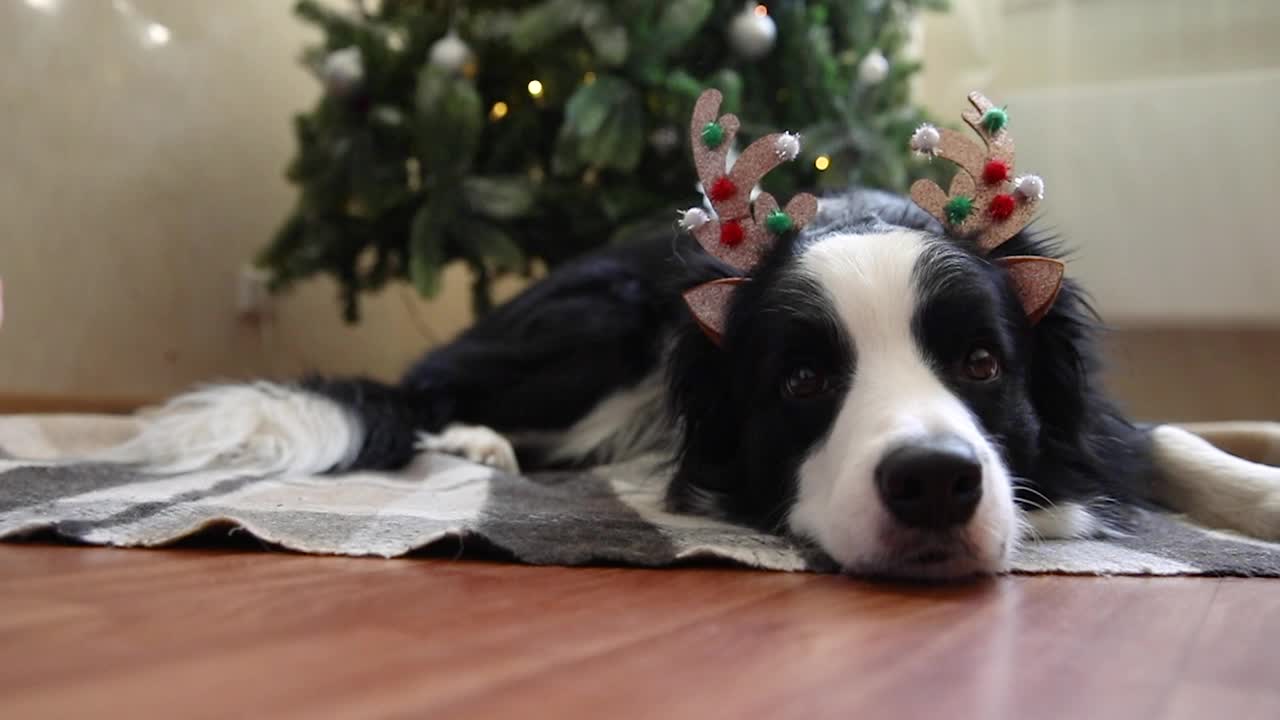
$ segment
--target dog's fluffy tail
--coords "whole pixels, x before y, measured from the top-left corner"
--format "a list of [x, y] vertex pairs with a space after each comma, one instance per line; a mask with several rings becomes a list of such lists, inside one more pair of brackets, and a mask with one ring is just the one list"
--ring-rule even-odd
[[1214, 423], [1201, 426], [1158, 426], [1151, 431], [1151, 449], [1155, 475], [1152, 488], [1154, 500], [1209, 527], [1230, 530], [1267, 540], [1280, 541], [1280, 466], [1280, 423]]
[[141, 464], [158, 473], [180, 473], [215, 467], [265, 474], [284, 472], [309, 473], [362, 469], [391, 469], [403, 466], [413, 458], [418, 434], [444, 426], [439, 407], [414, 390], [361, 379], [336, 380], [313, 378], [292, 385], [264, 382], [211, 386], [177, 396], [162, 407], [143, 415], [141, 432], [130, 441], [103, 454], [97, 459]]

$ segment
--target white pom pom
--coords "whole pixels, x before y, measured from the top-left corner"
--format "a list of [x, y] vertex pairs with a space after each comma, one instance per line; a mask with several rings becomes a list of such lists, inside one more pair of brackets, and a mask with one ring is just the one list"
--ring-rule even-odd
[[1043, 179], [1036, 175], [1030, 174], [1019, 177], [1015, 180], [1016, 192], [1027, 199], [1042, 200], [1044, 197], [1044, 184]]
[[680, 223], [682, 229], [691, 231], [709, 222], [710, 218], [706, 211], [700, 208], [694, 207], [683, 211]]
[[924, 124], [915, 130], [910, 140], [910, 146], [912, 150], [919, 154], [932, 157], [936, 154], [941, 138], [938, 129], [932, 125], [928, 124]]
[[775, 150], [779, 158], [785, 161], [793, 161], [799, 154], [801, 148], [799, 136], [793, 133], [786, 132], [776, 139]]

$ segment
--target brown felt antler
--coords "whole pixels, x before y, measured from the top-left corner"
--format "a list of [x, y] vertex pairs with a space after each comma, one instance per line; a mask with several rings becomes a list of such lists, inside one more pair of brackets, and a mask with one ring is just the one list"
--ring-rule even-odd
[[[963, 118], [982, 140], [980, 144], [953, 130], [923, 126], [912, 136], [911, 145], [918, 153], [951, 161], [959, 167], [947, 192], [930, 180], [919, 180], [911, 187], [911, 197], [918, 205], [936, 218], [955, 235], [973, 238], [980, 250], [988, 254], [1028, 225], [1043, 194], [1043, 181], [1035, 174], [1014, 178], [1014, 142], [1007, 129], [1008, 115], [977, 91], [968, 96], [974, 109], [963, 113]], [[997, 260], [1005, 267], [1030, 321], [1035, 324], [1048, 312], [1060, 291], [1065, 265], [1057, 259], [1034, 256], [1013, 256]]]
[[762, 191], [752, 201], [752, 190], [766, 174], [782, 163], [795, 159], [799, 151], [798, 137], [789, 133], [773, 133], [757, 139], [738, 156], [731, 169], [727, 167], [727, 158], [740, 125], [738, 118], [731, 114], [717, 117], [722, 101], [721, 92], [711, 89], [703, 92], [695, 105], [690, 128], [691, 144], [697, 173], [715, 214], [714, 219], [698, 207], [685, 211], [682, 223], [706, 251], [738, 270], [743, 276], [718, 280], [692, 288], [683, 295], [699, 326], [718, 345], [724, 328], [725, 314], [734, 290], [782, 234], [801, 229], [817, 214], [817, 198], [808, 194], [795, 195], [781, 211], [777, 199]]

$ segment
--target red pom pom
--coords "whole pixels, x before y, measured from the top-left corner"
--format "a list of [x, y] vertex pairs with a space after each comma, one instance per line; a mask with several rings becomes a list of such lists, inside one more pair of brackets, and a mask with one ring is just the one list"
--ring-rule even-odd
[[731, 247], [738, 245], [744, 240], [744, 232], [742, 227], [738, 221], [734, 220], [730, 220], [721, 224], [720, 231], [720, 242], [724, 245]]
[[714, 201], [723, 201], [733, 197], [737, 192], [737, 188], [734, 182], [727, 177], [721, 177], [714, 182], [710, 189], [710, 198]]
[[1012, 215], [1016, 208], [1016, 200], [1011, 194], [1001, 194], [994, 197], [991, 202], [989, 209], [990, 215], [997, 220], [1003, 220], [1007, 219]]
[[1008, 166], [1005, 162], [998, 160], [992, 160], [986, 163], [983, 172], [983, 179], [986, 184], [993, 184], [1002, 182], [1008, 179], [1010, 170]]

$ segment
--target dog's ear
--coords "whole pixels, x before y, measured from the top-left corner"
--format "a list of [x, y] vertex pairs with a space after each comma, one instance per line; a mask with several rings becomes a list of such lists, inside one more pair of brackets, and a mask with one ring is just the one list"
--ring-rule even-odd
[[1064, 281], [1056, 300], [1039, 322], [1032, 327], [1031, 357], [1029, 387], [1031, 399], [1042, 424], [1042, 437], [1046, 435], [1057, 441], [1073, 445], [1079, 442], [1087, 424], [1090, 402], [1098, 396], [1099, 368], [1096, 336], [1098, 324], [1097, 317], [1080, 288], [1073, 281]]
[[725, 495], [717, 490], [728, 480], [717, 476], [733, 466], [738, 443], [730, 420], [735, 412], [731, 407], [730, 379], [725, 371], [723, 353], [691, 325], [680, 332], [668, 358], [669, 396], [679, 420], [680, 442], [675, 475], [668, 489], [667, 502], [672, 511], [696, 513], [713, 517], [728, 518], [731, 514]]
[[1122, 500], [1136, 491], [1150, 472], [1149, 433], [1129, 421], [1106, 393], [1101, 378], [1102, 366], [1097, 337], [1100, 325], [1083, 292], [1073, 283], [1065, 282], [1057, 301], [1041, 321], [1031, 328], [1033, 353], [1029, 375], [1029, 394], [1040, 422], [1037, 461], [1025, 474], [1038, 486], [1084, 497], [1107, 497], [1120, 503], [1109, 509], [1094, 507], [1091, 511], [1104, 513], [1116, 527], [1123, 527], [1125, 516], [1116, 513], [1123, 505]]

